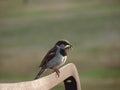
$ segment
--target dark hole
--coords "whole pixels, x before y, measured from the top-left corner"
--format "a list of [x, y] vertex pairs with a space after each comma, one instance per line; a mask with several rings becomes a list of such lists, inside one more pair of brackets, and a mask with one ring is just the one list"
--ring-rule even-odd
[[68, 77], [68, 78], [64, 80], [65, 90], [77, 90], [77, 85], [76, 81], [73, 76], [72, 76]]

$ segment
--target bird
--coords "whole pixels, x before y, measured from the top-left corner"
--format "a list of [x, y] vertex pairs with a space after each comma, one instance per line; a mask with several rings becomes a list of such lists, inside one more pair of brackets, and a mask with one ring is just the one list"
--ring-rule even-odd
[[56, 42], [52, 49], [49, 50], [42, 60], [40, 65], [39, 68], [40, 68], [38, 73], [34, 79], [34, 80], [38, 79], [43, 72], [47, 69], [52, 69], [55, 73], [56, 71], [56, 73], [59, 78], [60, 74], [59, 67], [63, 65], [66, 61], [67, 57], [67, 54], [68, 50], [72, 48], [72, 44], [67, 40], [60, 40]]

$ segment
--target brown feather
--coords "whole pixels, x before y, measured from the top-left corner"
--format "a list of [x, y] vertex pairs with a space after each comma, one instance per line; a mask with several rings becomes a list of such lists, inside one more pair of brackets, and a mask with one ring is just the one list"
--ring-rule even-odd
[[39, 78], [40, 76], [45, 70], [44, 68], [41, 68], [39, 72], [34, 79], [34, 80]]
[[55, 46], [50, 50], [48, 52], [43, 59], [39, 67], [46, 67], [47, 62], [51, 60], [56, 54], [57, 48], [57, 47]]

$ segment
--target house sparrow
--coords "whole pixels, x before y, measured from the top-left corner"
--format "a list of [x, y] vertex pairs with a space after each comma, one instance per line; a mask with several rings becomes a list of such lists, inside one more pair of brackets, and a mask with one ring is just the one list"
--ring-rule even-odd
[[40, 68], [39, 72], [35, 78], [36, 79], [38, 79], [43, 72], [47, 69], [52, 69], [55, 73], [56, 71], [56, 73], [58, 76], [59, 77], [60, 72], [58, 68], [65, 63], [65, 62], [67, 58], [67, 50], [68, 50], [73, 46], [68, 42], [70, 41], [65, 40], [62, 40], [58, 41], [52, 49], [48, 51], [48, 52], [43, 59], [39, 67], [40, 67]]

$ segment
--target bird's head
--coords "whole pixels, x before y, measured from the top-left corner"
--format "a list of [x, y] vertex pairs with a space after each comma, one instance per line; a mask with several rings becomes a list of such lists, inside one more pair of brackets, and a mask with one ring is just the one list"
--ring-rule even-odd
[[61, 49], [67, 49], [65, 50], [72, 48], [72, 44], [70, 44], [70, 42], [66, 40], [62, 40], [58, 41], [55, 45], [59, 46]]

